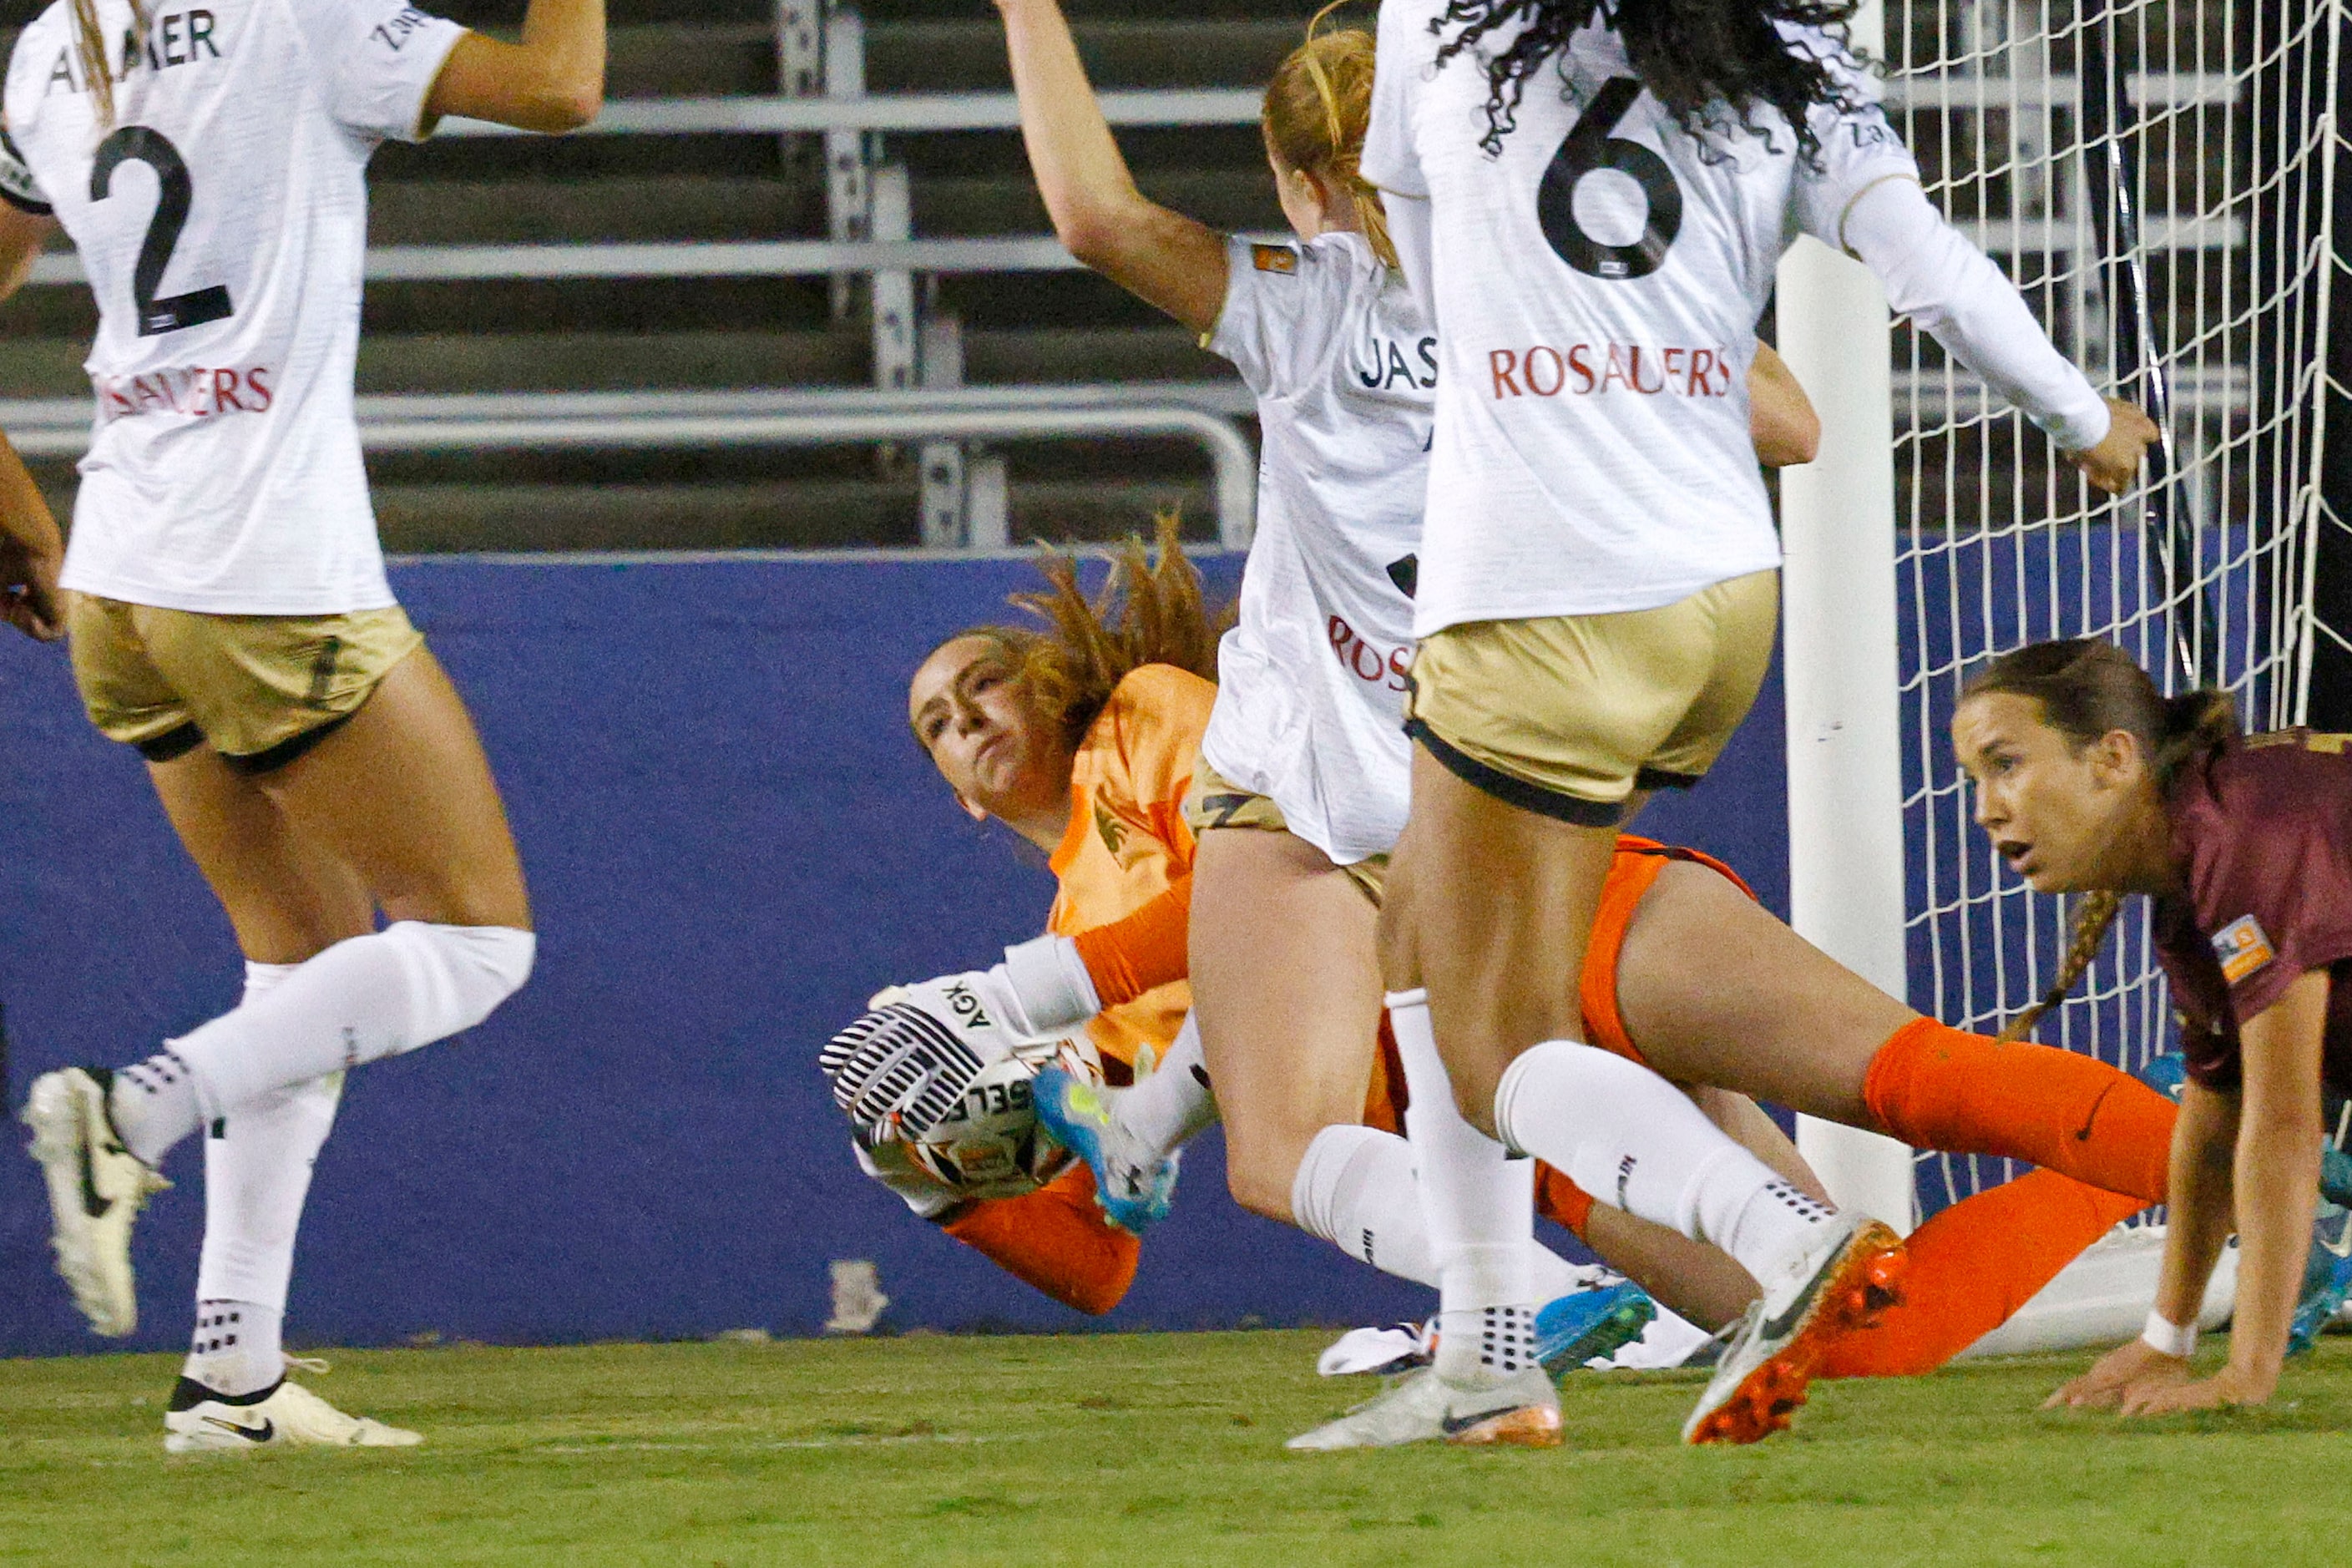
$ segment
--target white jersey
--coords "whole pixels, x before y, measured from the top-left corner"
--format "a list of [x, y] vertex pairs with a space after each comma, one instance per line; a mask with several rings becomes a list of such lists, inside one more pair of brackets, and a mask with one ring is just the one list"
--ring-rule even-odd
[[1257, 400], [1263, 448], [1256, 531], [1244, 575], [1239, 622], [1220, 645], [1219, 690], [1202, 749], [1211, 766], [1234, 784], [1274, 799], [1293, 832], [1343, 865], [1391, 850], [1406, 819], [1410, 757], [1401, 711], [1412, 649], [1412, 588], [1426, 485], [1426, 453], [1439, 363], [1435, 338], [1402, 279], [1378, 259], [1360, 235], [1335, 232], [1297, 247], [1230, 243], [1227, 300], [1208, 346], [1234, 363]]
[[[1808, 167], [1785, 121], [1766, 105], [1752, 113], [1769, 138], [1735, 130], [1694, 140], [1639, 83], [1616, 35], [1596, 23], [1533, 71], [1498, 155], [1483, 151], [1489, 87], [1486, 58], [1472, 50], [1433, 67], [1444, 0], [1383, 0], [1372, 118], [1361, 169], [1381, 188], [1431, 201], [1431, 278], [1443, 364], [1417, 605], [1421, 636], [1463, 622], [1642, 610], [1674, 602], [1715, 583], [1778, 565], [1780, 552], [1750, 437], [1746, 377], [1779, 258], [1802, 230], [1836, 243], [1840, 216], [1858, 193], [1888, 177], [1917, 179], [1915, 163], [1874, 102], [1873, 84], [1822, 33], [1790, 34], [1824, 56], [1862, 108], [1813, 110], [1822, 167]], [[1508, 46], [1515, 28], [1486, 38], [1487, 52]]]
[[84, 81], [71, 9], [59, 0], [22, 33], [5, 78], [5, 115], [16, 166], [0, 170], [0, 194], [21, 206], [52, 209], [76, 245], [100, 311], [100, 330], [86, 363], [98, 400], [62, 581], [68, 588], [142, 604], [215, 614], [320, 615], [391, 605], [352, 404], [366, 224], [364, 166], [383, 138], [419, 139], [425, 94], [464, 28], [390, 0], [162, 0], [143, 39], [134, 37], [128, 0], [97, 0], [117, 72], [115, 123], [101, 127]]

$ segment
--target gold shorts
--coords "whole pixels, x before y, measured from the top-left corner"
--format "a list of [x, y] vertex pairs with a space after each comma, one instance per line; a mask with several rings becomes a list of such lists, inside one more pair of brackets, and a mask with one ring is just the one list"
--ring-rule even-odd
[[1707, 772], [1748, 712], [1769, 667], [1777, 621], [1778, 573], [1767, 570], [1718, 583], [1677, 602], [1641, 612], [1457, 624], [1420, 641], [1405, 704], [1409, 733], [1454, 773], [1508, 804], [1582, 826], [1613, 826], [1624, 818], [1626, 799], [1636, 790], [1690, 786]]
[[93, 724], [110, 739], [137, 747], [151, 762], [168, 762], [207, 742], [239, 772], [260, 773], [290, 762], [357, 711], [388, 672], [424, 641], [399, 606], [320, 616], [225, 616], [180, 611], [73, 593], [67, 610], [71, 661], [78, 687]]
[[[1196, 757], [1192, 783], [1181, 807], [1183, 819], [1197, 839], [1207, 830], [1221, 828], [1249, 829], [1287, 832], [1289, 827], [1277, 804], [1270, 797], [1240, 788], [1227, 781], [1202, 757]], [[1389, 856], [1381, 855], [1339, 868], [1356, 882], [1376, 907], [1381, 903]]]

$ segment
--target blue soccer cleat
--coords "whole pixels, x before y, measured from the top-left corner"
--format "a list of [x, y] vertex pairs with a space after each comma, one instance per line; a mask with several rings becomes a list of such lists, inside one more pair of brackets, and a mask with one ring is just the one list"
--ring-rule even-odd
[[2322, 1197], [2330, 1204], [2352, 1208], [2352, 1156], [2330, 1143], [2324, 1147], [2320, 1185]]
[[2292, 1357], [2310, 1352], [2322, 1332], [2341, 1310], [2352, 1289], [2352, 1210], [2324, 1201], [2315, 1218], [2305, 1280], [2292, 1321], [2286, 1354]]
[[1553, 1299], [1538, 1310], [1535, 1321], [1537, 1358], [1556, 1378], [1574, 1371], [1591, 1361], [1608, 1357], [1643, 1334], [1658, 1315], [1655, 1304], [1642, 1289], [1627, 1280], [1576, 1291]]
[[2132, 1071], [2132, 1076], [2146, 1085], [2177, 1102], [2181, 1099], [2186, 1078], [2186, 1058], [2180, 1053], [2168, 1053], [2152, 1058]]
[[1170, 1214], [1178, 1172], [1180, 1151], [1162, 1153], [1128, 1131], [1115, 1115], [1115, 1100], [1120, 1090], [1104, 1088], [1059, 1068], [1048, 1068], [1037, 1073], [1031, 1089], [1039, 1125], [1057, 1142], [1084, 1161], [1095, 1173], [1097, 1202], [1112, 1224], [1138, 1236]]

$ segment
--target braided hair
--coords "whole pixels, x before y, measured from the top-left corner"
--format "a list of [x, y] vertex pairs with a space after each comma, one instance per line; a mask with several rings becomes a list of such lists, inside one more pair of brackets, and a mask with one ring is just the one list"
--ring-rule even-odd
[[1780, 22], [1833, 29], [1840, 37], [1857, 7], [1854, 0], [1449, 0], [1444, 15], [1430, 25], [1434, 35], [1455, 24], [1461, 28], [1441, 45], [1436, 59], [1441, 65], [1506, 26], [1525, 25], [1486, 65], [1491, 87], [1482, 148], [1496, 155], [1536, 69], [1564, 50], [1572, 36], [1598, 17], [1617, 33], [1642, 83], [1694, 138], [1733, 125], [1751, 135], [1769, 138], [1769, 131], [1754, 118], [1759, 103], [1778, 110], [1796, 134], [1799, 155], [1812, 163], [1821, 151], [1808, 114], [1813, 105], [1859, 106], [1822, 60], [1787, 40], [1774, 26]]
[[[2208, 758], [2241, 729], [2235, 701], [2226, 690], [2200, 689], [2173, 698], [2163, 697], [2147, 673], [2119, 647], [2103, 640], [2078, 638], [2029, 645], [1996, 658], [1964, 686], [1960, 701], [1998, 693], [2030, 698], [2039, 705], [2042, 721], [2079, 750], [2115, 730], [2129, 732], [2136, 738], [2161, 791], [2168, 792], [2185, 769]], [[2121, 894], [2097, 889], [2076, 900], [2067, 947], [2050, 986], [2040, 998], [2000, 1030], [2001, 1040], [2023, 1040], [2048, 1012], [2061, 1004], [2095, 959], [2121, 908]]]

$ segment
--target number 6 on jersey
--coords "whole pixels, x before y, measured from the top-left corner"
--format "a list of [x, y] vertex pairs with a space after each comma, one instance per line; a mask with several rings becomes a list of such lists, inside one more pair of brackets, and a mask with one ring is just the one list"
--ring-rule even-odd
[[[1606, 279], [1638, 279], [1658, 270], [1678, 233], [1682, 217], [1682, 195], [1671, 169], [1660, 153], [1639, 142], [1609, 134], [1641, 96], [1643, 84], [1633, 78], [1611, 78], [1570, 131], [1543, 174], [1538, 192], [1538, 216], [1547, 240], [1561, 259], [1580, 273]], [[1575, 190], [1585, 176], [1600, 169], [1612, 169], [1637, 181], [1648, 203], [1643, 230], [1634, 245], [1612, 245], [1595, 239], [1584, 230], [1575, 213]]]

